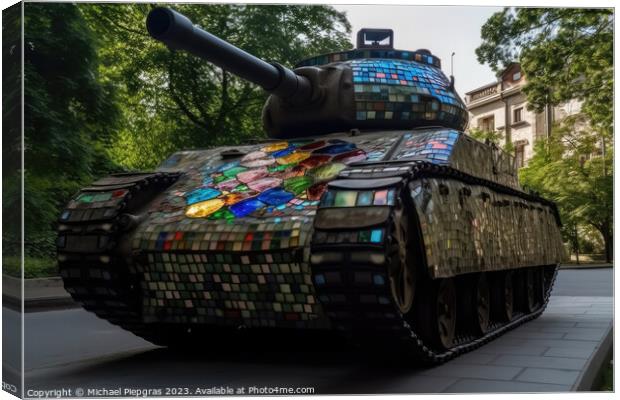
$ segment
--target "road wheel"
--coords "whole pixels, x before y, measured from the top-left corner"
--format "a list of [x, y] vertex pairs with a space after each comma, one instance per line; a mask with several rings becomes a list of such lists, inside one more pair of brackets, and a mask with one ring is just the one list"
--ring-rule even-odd
[[450, 278], [440, 279], [425, 283], [424, 286], [419, 288], [416, 304], [417, 308], [417, 326], [424, 339], [436, 346], [442, 350], [448, 349], [453, 346], [456, 333], [457, 303], [454, 279]]
[[508, 322], [512, 320], [514, 312], [514, 275], [513, 271], [504, 271], [496, 273], [492, 290], [491, 291], [491, 311], [495, 319], [504, 322]]
[[403, 315], [409, 312], [412, 308], [415, 290], [415, 268], [411, 259], [412, 251], [409, 251], [408, 241], [408, 227], [409, 221], [405, 213], [399, 210], [395, 212], [394, 221], [392, 225], [390, 261], [389, 272], [388, 270], [392, 296], [397, 308]]
[[534, 269], [532, 268], [528, 268], [524, 270], [523, 274], [525, 290], [525, 299], [524, 304], [526, 313], [532, 313], [538, 306], [537, 292], [536, 285]]
[[480, 273], [474, 288], [474, 296], [475, 300], [474, 304], [476, 308], [476, 330], [479, 335], [484, 335], [488, 330], [490, 323], [490, 291], [486, 273]]

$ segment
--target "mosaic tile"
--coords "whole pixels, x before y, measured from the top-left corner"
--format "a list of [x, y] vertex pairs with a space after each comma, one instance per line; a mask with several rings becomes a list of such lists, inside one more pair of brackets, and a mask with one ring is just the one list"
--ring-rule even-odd
[[467, 120], [467, 113], [464, 105], [458, 96], [450, 88], [450, 84], [440, 70], [434, 67], [416, 62], [406, 62], [395, 60], [353, 60], [350, 65], [353, 71], [354, 95], [356, 110], [356, 119], [361, 120], [417, 120], [424, 121], [433, 120], [440, 124], [461, 125]]
[[389, 49], [356, 49], [348, 51], [331, 53], [310, 58], [297, 63], [296, 67], [307, 66], [322, 65], [334, 62], [339, 62], [360, 59], [393, 59], [413, 61], [434, 66], [441, 69], [441, 63], [440, 59], [432, 55], [416, 51], [408, 51]]

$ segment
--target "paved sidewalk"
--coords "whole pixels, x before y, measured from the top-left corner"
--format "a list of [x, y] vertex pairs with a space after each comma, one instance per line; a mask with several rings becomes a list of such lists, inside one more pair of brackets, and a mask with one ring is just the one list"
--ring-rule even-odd
[[613, 297], [592, 297], [552, 296], [548, 307], [541, 317], [523, 325], [492, 342], [447, 364], [420, 372], [420, 387], [428, 386], [421, 383], [427, 378], [432, 378], [433, 385], [442, 388], [434, 390], [446, 393], [473, 392], [559, 392], [579, 390], [590, 390], [595, 377], [611, 351], [613, 308]]

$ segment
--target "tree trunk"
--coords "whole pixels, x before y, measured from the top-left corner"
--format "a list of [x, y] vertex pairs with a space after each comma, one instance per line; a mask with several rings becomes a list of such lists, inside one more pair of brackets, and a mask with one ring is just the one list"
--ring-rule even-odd
[[579, 255], [579, 248], [577, 245], [577, 248], [575, 250], [576, 260], [576, 264], [578, 265], [580, 264]]
[[606, 219], [598, 228], [603, 238], [605, 251], [605, 259], [607, 263], [611, 263], [613, 259], [613, 235], [612, 226], [610, 220]]

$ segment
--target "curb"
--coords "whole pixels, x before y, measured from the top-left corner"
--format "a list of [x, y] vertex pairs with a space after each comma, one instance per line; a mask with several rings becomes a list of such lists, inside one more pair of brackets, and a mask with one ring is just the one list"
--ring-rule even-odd
[[560, 269], [598, 269], [609, 268], [613, 268], [613, 264], [562, 264], [561, 266], [560, 264]]
[[613, 342], [613, 325], [610, 325], [600, 346], [595, 351], [586, 364], [576, 381], [571, 388], [571, 391], [593, 391], [602, 370], [610, 360], [613, 354], [612, 348]]
[[[28, 279], [24, 279], [24, 292], [40, 290], [47, 290], [47, 295], [41, 295], [29, 298], [22, 293], [22, 279], [11, 277], [3, 274], [2, 278], [3, 290], [2, 296], [3, 306], [18, 312], [22, 312], [22, 299], [23, 301], [23, 312], [49, 311], [80, 307], [64, 289], [63, 283], [61, 277], [55, 277]], [[53, 290], [58, 289], [59, 294], [49, 293], [49, 289]]]
[[[49, 311], [78, 308], [82, 307], [69, 296], [67, 297], [46, 297], [31, 299], [26, 299], [24, 302], [24, 312], [28, 313], [32, 312]], [[22, 312], [22, 299], [3, 294], [2, 298], [3, 306], [18, 312]]]

